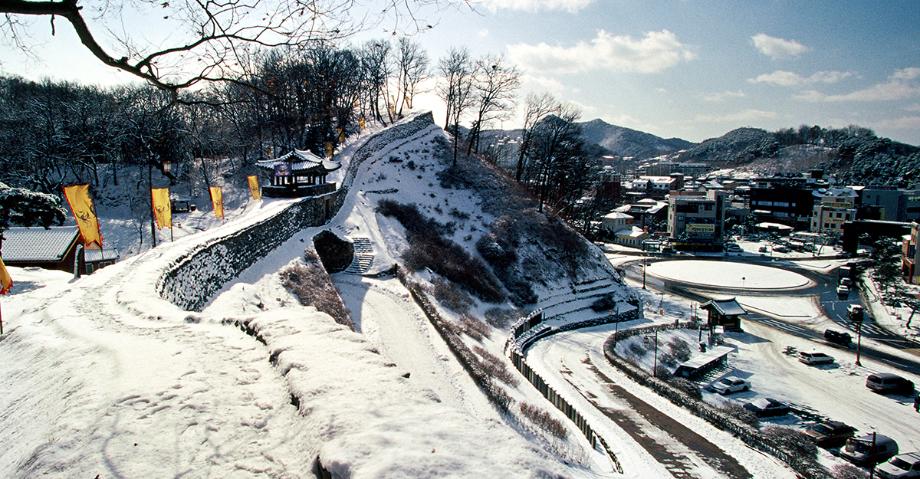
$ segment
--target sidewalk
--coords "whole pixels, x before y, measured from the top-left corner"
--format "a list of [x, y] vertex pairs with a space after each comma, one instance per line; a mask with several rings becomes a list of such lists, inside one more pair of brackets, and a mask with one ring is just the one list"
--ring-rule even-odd
[[867, 271], [859, 276], [861, 294], [869, 313], [878, 325], [911, 339], [920, 339], [920, 311], [915, 313], [909, 329], [905, 325], [912, 312], [909, 307], [894, 307], [886, 305], [881, 301], [881, 296], [878, 285]]

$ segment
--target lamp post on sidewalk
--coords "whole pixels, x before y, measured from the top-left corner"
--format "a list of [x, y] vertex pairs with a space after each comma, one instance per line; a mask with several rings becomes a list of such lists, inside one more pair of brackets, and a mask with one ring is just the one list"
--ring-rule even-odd
[[855, 305], [851, 307], [848, 313], [850, 320], [855, 324], [857, 336], [857, 343], [855, 364], [858, 366], [862, 366], [860, 361], [861, 349], [861, 329], [864, 319], [864, 314], [861, 306]]

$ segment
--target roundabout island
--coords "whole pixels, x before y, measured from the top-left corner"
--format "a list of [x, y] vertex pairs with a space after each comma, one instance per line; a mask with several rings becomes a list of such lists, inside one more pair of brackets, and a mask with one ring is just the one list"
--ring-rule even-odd
[[802, 289], [813, 285], [812, 281], [798, 273], [774, 267], [755, 264], [725, 261], [689, 260], [658, 261], [648, 265], [646, 274], [663, 280], [676, 282], [697, 287], [757, 291], [781, 291]]

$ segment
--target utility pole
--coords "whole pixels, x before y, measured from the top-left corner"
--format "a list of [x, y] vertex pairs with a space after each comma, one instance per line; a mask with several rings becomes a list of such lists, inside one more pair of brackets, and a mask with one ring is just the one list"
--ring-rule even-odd
[[[870, 454], [876, 454], [876, 438], [877, 434], [876, 431], [873, 431], [872, 436], [872, 445], [870, 450]], [[870, 474], [869, 479], [873, 479], [876, 466], [875, 462], [873, 459], [870, 463]]]
[[653, 376], [657, 378], [657, 363], [658, 341], [658, 331], [656, 328], [655, 332], [654, 341], [654, 347], [655, 345], [654, 352], [653, 375]]
[[864, 316], [862, 308], [853, 307], [849, 312], [849, 319], [855, 324], [856, 328], [857, 338], [856, 359], [855, 364], [858, 366], [862, 366], [860, 361], [861, 349], [861, 328], [864, 318]]
[[152, 164], [148, 159], [148, 187], [150, 203], [150, 220], [152, 240], [152, 247], [156, 247], [157, 243], [155, 219], [153, 202], [152, 189]]
[[645, 290], [646, 288], [646, 275], [647, 261], [647, 257], [643, 256], [643, 277], [642, 275], [643, 280], [642, 289]]

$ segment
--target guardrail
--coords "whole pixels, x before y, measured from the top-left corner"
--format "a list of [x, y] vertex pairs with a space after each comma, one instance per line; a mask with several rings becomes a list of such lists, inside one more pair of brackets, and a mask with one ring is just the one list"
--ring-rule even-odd
[[831, 477], [828, 471], [815, 461], [804, 459], [781, 448], [766, 436], [756, 427], [743, 423], [704, 401], [694, 398], [660, 378], [655, 377], [620, 357], [613, 351], [617, 342], [633, 336], [683, 328], [693, 325], [693, 322], [672, 323], [621, 330], [609, 336], [604, 344], [604, 355], [611, 364], [635, 382], [651, 389], [674, 404], [703, 419], [717, 428], [733, 435], [745, 443], [763, 452], [771, 455], [791, 466], [803, 478], [818, 478]]
[[541, 308], [518, 320], [511, 328], [511, 334], [506, 342], [505, 349], [515, 367], [548, 401], [565, 414], [568, 419], [573, 422], [595, 449], [599, 445], [610, 458], [619, 473], [623, 473], [622, 467], [614, 453], [610, 450], [606, 441], [592, 428], [587, 420], [573, 405], [554, 389], [535, 371], [527, 363], [523, 352], [537, 340], [561, 332], [599, 325], [638, 319], [641, 314], [641, 304], [634, 309], [621, 313], [617, 312], [605, 317], [566, 324], [556, 327], [544, 323], [551, 318], [545, 317], [545, 311]]

